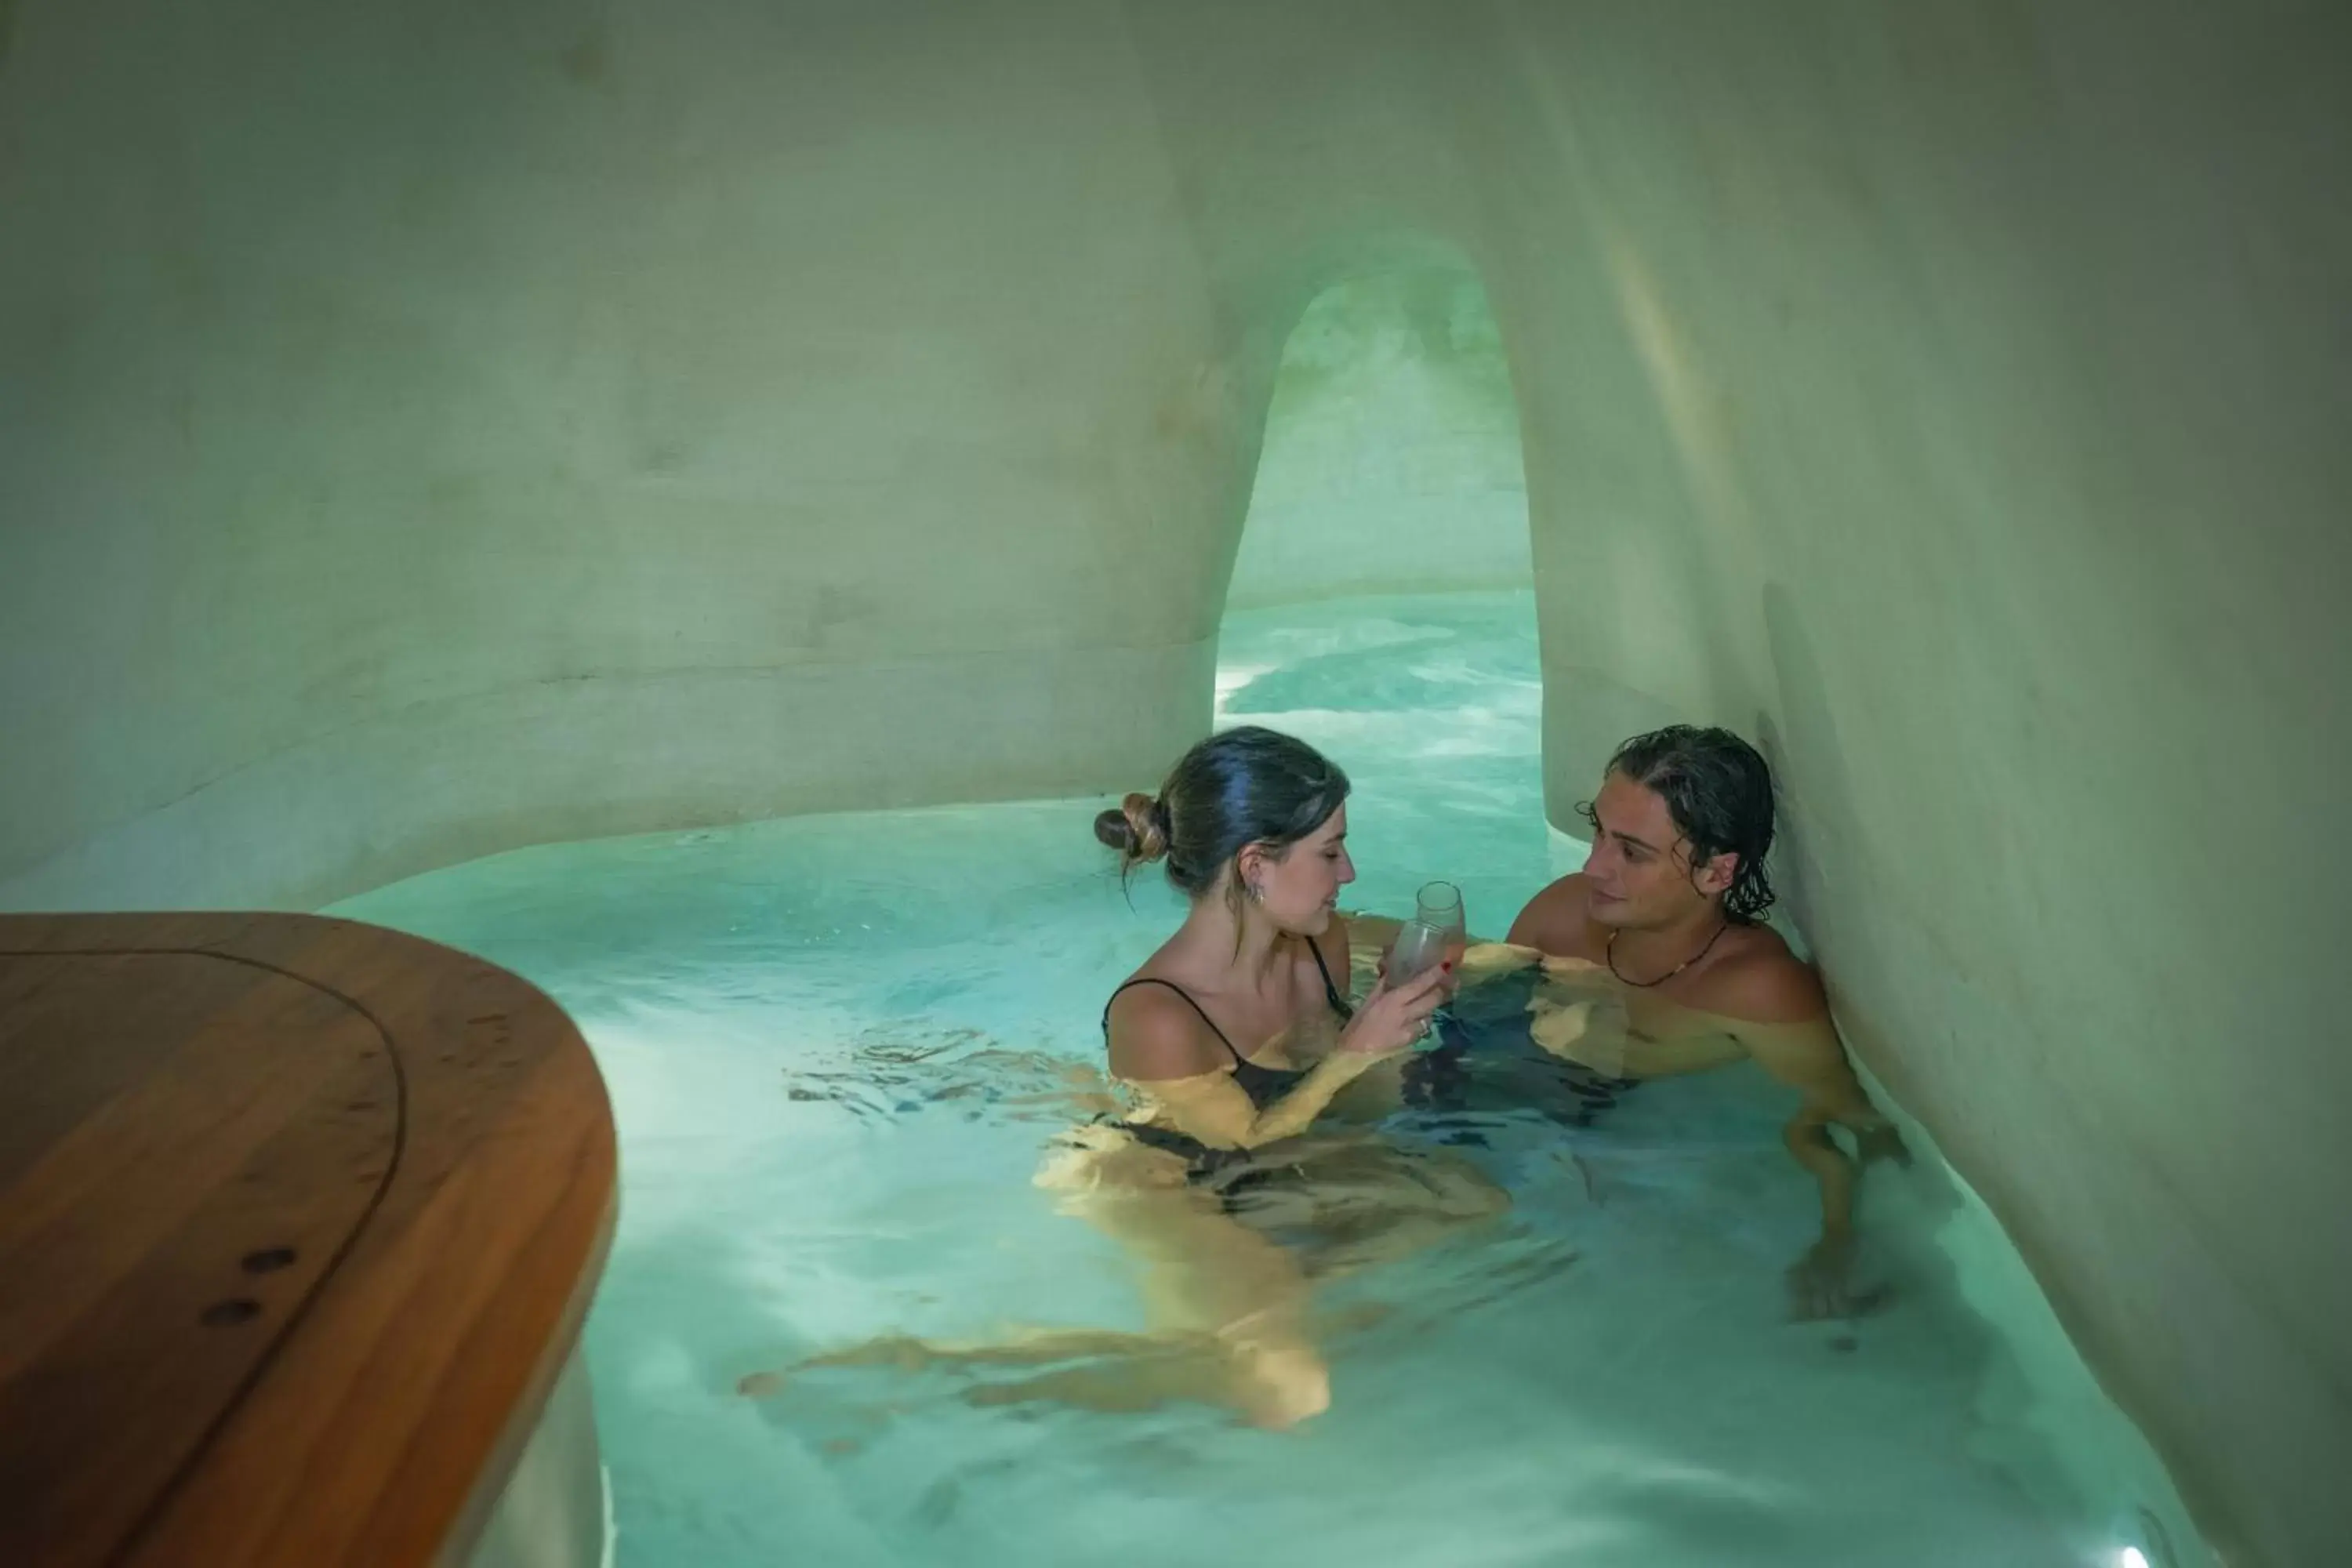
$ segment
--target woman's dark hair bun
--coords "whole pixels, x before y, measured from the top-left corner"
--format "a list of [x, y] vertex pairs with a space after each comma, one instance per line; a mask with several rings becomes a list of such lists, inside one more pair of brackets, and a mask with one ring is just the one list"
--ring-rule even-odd
[[[1157, 798], [1138, 792], [1126, 795], [1119, 808], [1100, 813], [1094, 821], [1096, 837], [1119, 853], [1122, 879], [1139, 866], [1166, 858], [1169, 881], [1186, 896], [1197, 899], [1211, 892], [1244, 847], [1256, 843], [1279, 852], [1317, 830], [1337, 812], [1349, 791], [1346, 775], [1302, 741], [1261, 728], [1246, 726], [1212, 735], [1190, 749], [1168, 777]], [[1237, 881], [1227, 891], [1238, 898]]]
[[1168, 852], [1169, 837], [1166, 809], [1151, 796], [1139, 792], [1126, 795], [1119, 808], [1101, 812], [1095, 820], [1095, 835], [1104, 844], [1120, 853], [1122, 873], [1158, 859]]

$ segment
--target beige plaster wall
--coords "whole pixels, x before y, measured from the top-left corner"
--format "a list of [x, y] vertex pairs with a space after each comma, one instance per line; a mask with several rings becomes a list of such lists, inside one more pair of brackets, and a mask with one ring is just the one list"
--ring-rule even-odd
[[2346, 901], [2334, 825], [2347, 768], [2343, 411], [2352, 389], [2352, 120], [2341, 6], [2038, 0], [1383, 3], [636, 4], [562, 0], [388, 5], [21, 4], [0, 81], [0, 905], [306, 902], [511, 843], [830, 806], [1130, 786], [1206, 722], [1211, 649], [1282, 341], [1333, 279], [1458, 253], [1486, 279], [1521, 410], [1557, 811], [1625, 731], [1678, 715], [1754, 731], [1781, 764], [1791, 810], [1784, 873], [1857, 1046], [1983, 1193], [2234, 1563], [2330, 1562], [2352, 1527], [2352, 1265], [2342, 1244], [2352, 1065], [2329, 994]]

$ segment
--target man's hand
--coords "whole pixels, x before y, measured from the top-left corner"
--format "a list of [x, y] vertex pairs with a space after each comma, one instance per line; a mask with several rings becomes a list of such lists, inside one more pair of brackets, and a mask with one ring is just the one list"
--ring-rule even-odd
[[1852, 1278], [1856, 1252], [1855, 1235], [1850, 1228], [1826, 1231], [1788, 1271], [1791, 1314], [1798, 1321], [1864, 1316], [1884, 1305], [1891, 1291], [1883, 1284], [1857, 1290]]
[[1853, 1232], [1843, 1229], [1826, 1233], [1813, 1244], [1787, 1272], [1791, 1315], [1800, 1321], [1846, 1316], [1848, 1283], [1855, 1247]]
[[1468, 944], [1462, 958], [1461, 970], [1465, 979], [1507, 973], [1542, 963], [1542, 955], [1534, 949], [1503, 942], [1480, 942]]
[[1913, 1163], [1913, 1157], [1894, 1122], [1883, 1121], [1853, 1128], [1859, 1164], [1866, 1166], [1880, 1160], [1891, 1160], [1899, 1166], [1908, 1168]]
[[1538, 997], [1530, 999], [1528, 1010], [1530, 1016], [1529, 1036], [1538, 1047], [1555, 1058], [1572, 1063], [1580, 1060], [1575, 1048], [1590, 1030], [1594, 1003], [1589, 1000], [1563, 1005]]

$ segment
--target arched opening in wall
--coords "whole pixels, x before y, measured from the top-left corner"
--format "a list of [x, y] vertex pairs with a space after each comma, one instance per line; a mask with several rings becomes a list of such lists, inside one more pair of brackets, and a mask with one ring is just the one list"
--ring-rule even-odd
[[1473, 931], [1499, 937], [1519, 904], [1549, 878], [1554, 857], [1542, 807], [1540, 679], [1520, 422], [1501, 336], [1478, 275], [1463, 261], [1418, 260], [1351, 275], [1315, 297], [1290, 334], [1276, 374], [1257, 472], [1220, 630], [1217, 723], [1257, 723], [1295, 733], [1323, 749], [1356, 783], [1349, 830], [1360, 879], [1342, 903], [1383, 913], [1410, 912], [1420, 884], [1439, 878], [1462, 887]]

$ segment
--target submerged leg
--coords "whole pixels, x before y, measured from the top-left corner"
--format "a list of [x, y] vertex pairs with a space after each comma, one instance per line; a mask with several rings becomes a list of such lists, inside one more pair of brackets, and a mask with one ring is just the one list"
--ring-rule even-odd
[[1045, 1401], [1098, 1412], [1132, 1413], [1175, 1402], [1194, 1401], [1229, 1409], [1255, 1425], [1276, 1429], [1290, 1426], [1328, 1407], [1329, 1373], [1318, 1349], [1302, 1337], [1255, 1343], [1245, 1339], [1187, 1335], [1151, 1352], [1061, 1370], [1008, 1384], [982, 1384], [964, 1394], [969, 1403], [986, 1406]]
[[1289, 1232], [1304, 1242], [1312, 1279], [1319, 1282], [1399, 1259], [1481, 1228], [1508, 1212], [1510, 1197], [1470, 1161], [1448, 1150], [1405, 1150], [1377, 1139], [1365, 1139], [1319, 1151], [1307, 1164], [1301, 1179], [1247, 1194], [1236, 1202], [1243, 1219], [1253, 1226]]
[[1179, 1398], [1224, 1406], [1257, 1425], [1286, 1427], [1321, 1412], [1329, 1403], [1329, 1380], [1308, 1310], [1308, 1283], [1297, 1260], [1282, 1247], [1232, 1216], [1213, 1194], [1187, 1186], [1125, 1186], [1104, 1183], [1065, 1189], [1064, 1208], [1102, 1229], [1134, 1258], [1156, 1348], [1148, 1354], [1044, 1377], [992, 1396], [989, 1402], [1045, 1397], [1092, 1408], [1143, 1408]]
[[1174, 1342], [1167, 1336], [1114, 1331], [1040, 1328], [1010, 1330], [1001, 1338], [986, 1341], [931, 1341], [896, 1332], [803, 1359], [785, 1369], [751, 1373], [739, 1381], [738, 1391], [754, 1398], [782, 1392], [792, 1376], [812, 1371], [849, 1367], [878, 1367], [910, 1373], [936, 1368], [957, 1370], [977, 1367], [1041, 1365], [1091, 1357], [1150, 1355], [1167, 1351]]
[[1039, 1184], [1058, 1192], [1063, 1211], [1085, 1218], [1116, 1240], [1139, 1264], [1149, 1328], [1139, 1332], [1058, 1329], [1024, 1329], [983, 1341], [937, 1342], [894, 1334], [811, 1357], [784, 1371], [755, 1373], [738, 1383], [740, 1393], [758, 1397], [784, 1390], [795, 1374], [824, 1367], [875, 1366], [909, 1372], [1085, 1363], [1015, 1383], [978, 1385], [966, 1395], [979, 1405], [1048, 1401], [1100, 1410], [1136, 1410], [1185, 1398], [1223, 1406], [1260, 1425], [1286, 1426], [1318, 1413], [1328, 1404], [1328, 1379], [1307, 1318], [1307, 1286], [1297, 1261], [1264, 1237], [1231, 1218], [1215, 1197], [1183, 1183], [1180, 1163], [1112, 1135], [1059, 1153], [1040, 1174]]

